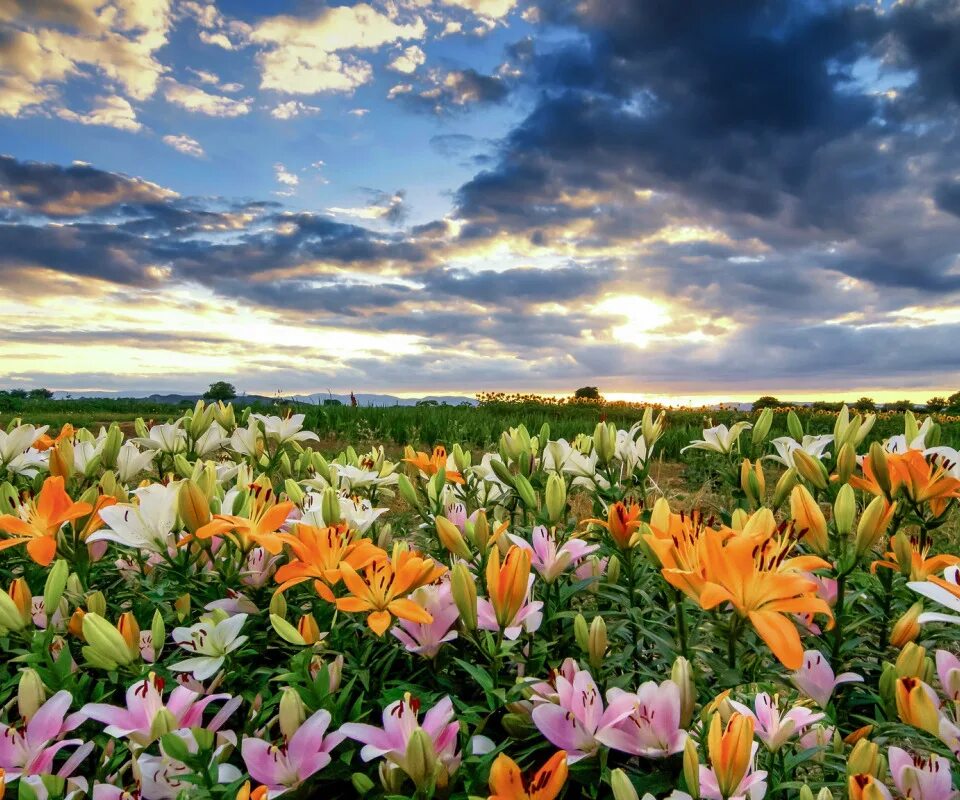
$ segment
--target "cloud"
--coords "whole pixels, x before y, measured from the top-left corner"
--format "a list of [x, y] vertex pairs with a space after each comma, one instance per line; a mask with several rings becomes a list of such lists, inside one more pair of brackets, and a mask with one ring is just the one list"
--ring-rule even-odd
[[192, 112], [219, 117], [236, 117], [248, 114], [251, 110], [251, 100], [239, 100], [223, 95], [212, 94], [199, 88], [180, 83], [172, 79], [166, 79], [164, 89], [164, 96], [170, 102]]
[[405, 202], [405, 191], [399, 190], [391, 195], [383, 192], [374, 192], [374, 201], [368, 206], [350, 208], [338, 207], [327, 208], [328, 213], [338, 216], [343, 216], [366, 220], [381, 220], [394, 224], [398, 224], [406, 218], [408, 211]]
[[80, 114], [65, 108], [57, 109], [57, 115], [63, 119], [86, 125], [102, 125], [132, 132], [138, 131], [143, 127], [137, 120], [135, 111], [128, 101], [122, 97], [114, 95], [96, 99], [91, 110], [85, 114]]
[[163, 136], [163, 142], [183, 154], [199, 158], [202, 158], [205, 154], [202, 146], [198, 141], [187, 135], [182, 134], [180, 135], [167, 135]]
[[344, 6], [326, 8], [312, 18], [283, 15], [267, 18], [258, 23], [251, 32], [251, 41], [263, 47], [257, 58], [261, 73], [261, 87], [289, 94], [315, 94], [325, 92], [349, 93], [372, 78], [372, 66], [347, 50], [375, 50], [386, 44], [406, 40], [423, 38], [427, 32], [423, 19], [417, 18], [406, 24], [399, 24], [364, 2], [352, 7]]
[[292, 194], [294, 190], [299, 184], [299, 177], [295, 174], [287, 170], [285, 166], [281, 163], [275, 163], [274, 168], [275, 176], [277, 181], [284, 186], [290, 188], [274, 193], [280, 195], [287, 196]]
[[288, 101], [275, 106], [270, 112], [271, 116], [277, 119], [286, 120], [299, 116], [317, 113], [321, 110], [318, 107], [309, 105], [298, 101]]
[[402, 73], [411, 74], [416, 71], [419, 66], [423, 65], [426, 61], [426, 55], [422, 49], [415, 45], [411, 45], [396, 55], [388, 65], [389, 69]]
[[517, 5], [516, 0], [443, 0], [444, 5], [456, 7], [467, 10], [482, 18], [490, 20], [498, 20], [508, 15]]
[[394, 86], [388, 93], [388, 100], [400, 96], [405, 105], [413, 110], [442, 115], [477, 105], [495, 104], [503, 101], [510, 92], [506, 84], [499, 76], [484, 75], [471, 68], [445, 71], [431, 69], [423, 86], [415, 91], [413, 86], [409, 84]]

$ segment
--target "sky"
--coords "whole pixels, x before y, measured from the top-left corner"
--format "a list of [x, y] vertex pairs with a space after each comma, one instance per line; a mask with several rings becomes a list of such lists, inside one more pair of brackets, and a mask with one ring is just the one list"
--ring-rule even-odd
[[362, 3], [217, 0], [0, 0], [0, 388], [195, 391], [224, 378], [248, 393], [366, 392], [468, 394], [497, 390], [567, 394], [586, 384], [619, 398], [748, 399], [771, 393], [786, 399], [926, 398], [960, 389], [960, 6], [957, 0], [832, 2], [826, 0], [372, 0]]

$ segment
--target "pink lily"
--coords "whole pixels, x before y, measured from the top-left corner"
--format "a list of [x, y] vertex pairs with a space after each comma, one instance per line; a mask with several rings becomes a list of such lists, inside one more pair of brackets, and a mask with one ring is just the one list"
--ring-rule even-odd
[[799, 744], [802, 750], [809, 750], [816, 749], [820, 751], [812, 756], [812, 761], [821, 762], [824, 760], [824, 753], [826, 749], [833, 741], [835, 730], [834, 726], [825, 726], [821, 724], [815, 724], [799, 736]]
[[754, 703], [755, 712], [745, 705], [735, 701], [729, 701], [730, 705], [737, 711], [745, 716], [753, 718], [755, 723], [755, 734], [765, 745], [770, 752], [776, 752], [791, 738], [796, 734], [802, 734], [805, 729], [824, 718], [823, 712], [814, 712], [802, 706], [795, 706], [782, 716], [777, 706], [777, 697], [772, 698], [765, 692], [761, 692], [756, 695]]
[[[543, 616], [541, 611], [543, 606], [543, 601], [531, 601], [530, 597], [534, 580], [534, 576], [530, 574], [527, 595], [514, 617], [503, 630], [504, 636], [511, 641], [517, 639], [523, 631], [530, 633], [537, 631], [542, 623]], [[479, 598], [477, 602], [478, 626], [481, 630], [500, 631], [493, 606], [487, 598]]]
[[415, 730], [424, 730], [433, 741], [436, 758], [451, 776], [459, 766], [461, 757], [456, 751], [460, 723], [455, 720], [452, 703], [449, 697], [445, 697], [425, 713], [422, 724], [418, 721], [420, 702], [408, 693], [402, 699], [394, 702], [385, 708], [382, 714], [383, 727], [379, 728], [368, 724], [347, 723], [340, 727], [340, 733], [363, 744], [360, 757], [366, 762], [382, 756], [405, 771], [405, 758], [408, 744]]
[[607, 697], [612, 707], [623, 695], [632, 698], [634, 704], [632, 712], [617, 723], [598, 732], [595, 738], [604, 745], [616, 750], [645, 758], [659, 759], [683, 751], [688, 734], [680, 728], [681, 706], [679, 686], [670, 679], [658, 685], [655, 681], [645, 682], [634, 695], [615, 688], [608, 691]]
[[571, 566], [576, 564], [599, 548], [599, 545], [591, 545], [578, 538], [571, 538], [558, 547], [556, 538], [543, 526], [537, 526], [532, 532], [532, 544], [521, 537], [512, 534], [508, 537], [516, 544], [530, 553], [531, 564], [547, 583], [552, 583]]
[[452, 597], [452, 592], [449, 580], [436, 585], [430, 585], [419, 588], [411, 595], [411, 599], [427, 611], [433, 618], [432, 623], [417, 623], [398, 618], [398, 624], [391, 629], [391, 633], [402, 643], [409, 652], [416, 653], [426, 658], [434, 658], [444, 643], [454, 640], [458, 637], [457, 631], [452, 629], [460, 616]]
[[332, 716], [325, 710], [319, 710], [309, 717], [293, 734], [285, 744], [275, 745], [268, 741], [256, 738], [245, 738], [241, 745], [241, 753], [251, 778], [267, 786], [267, 798], [274, 798], [298, 786], [317, 772], [325, 768], [331, 761], [330, 752], [346, 737], [340, 730], [326, 735]]
[[834, 690], [839, 685], [851, 682], [863, 682], [863, 677], [854, 673], [849, 672], [836, 676], [828, 660], [819, 651], [809, 650], [804, 653], [803, 662], [799, 670], [791, 674], [790, 679], [798, 689], [812, 699], [822, 708], [826, 708], [829, 703]]
[[532, 720], [543, 735], [557, 747], [567, 752], [567, 762], [571, 764], [588, 757], [596, 755], [602, 743], [601, 738], [607, 738], [608, 730], [633, 713], [637, 700], [636, 695], [624, 692], [608, 695], [609, 706], [605, 709], [600, 693], [590, 673], [584, 670], [576, 674], [572, 682], [560, 676], [556, 678], [558, 704], [545, 703], [535, 706], [532, 712]]
[[461, 533], [464, 533], [465, 525], [467, 521], [466, 507], [464, 503], [460, 502], [453, 502], [446, 505], [445, 509], [444, 516], [458, 528]]
[[141, 800], [141, 795], [140, 791], [136, 789], [129, 791], [111, 784], [101, 784], [93, 785], [92, 800]]
[[593, 579], [588, 588], [591, 592], [596, 590], [596, 583], [606, 574], [609, 558], [600, 558], [594, 555], [587, 558], [580, 562], [574, 569], [574, 576], [579, 581]]
[[710, 800], [762, 800], [765, 796], [767, 787], [765, 781], [768, 772], [762, 770], [758, 771], [755, 768], [756, 755], [760, 745], [755, 741], [752, 746], [751, 764], [740, 784], [735, 791], [729, 798], [725, 798], [721, 792], [716, 774], [712, 768], [700, 764], [699, 771], [700, 797]]
[[255, 588], [260, 588], [271, 578], [276, 571], [280, 556], [270, 556], [263, 547], [255, 547], [248, 553], [245, 569], [241, 571], [241, 580], [245, 585]]
[[948, 651], [938, 650], [936, 654], [936, 664], [939, 680], [944, 693], [951, 701], [960, 702], [960, 658]]
[[171, 692], [166, 705], [162, 698], [163, 680], [152, 675], [129, 687], [126, 693], [126, 708], [97, 703], [85, 705], [80, 712], [83, 716], [106, 724], [105, 733], [116, 738], [127, 738], [136, 743], [145, 746], [158, 737], [152, 728], [159, 715], [165, 711], [173, 717], [173, 730], [202, 726], [203, 711], [212, 702], [219, 700], [227, 701], [206, 728], [212, 731], [218, 730], [242, 702], [242, 697], [232, 698], [227, 694], [215, 694], [204, 697], [188, 688], [180, 685]]
[[898, 747], [890, 747], [888, 753], [890, 773], [900, 794], [911, 800], [955, 800], [959, 793], [952, 789], [952, 778], [949, 761], [945, 758], [932, 755], [928, 758], [913, 756]]
[[73, 746], [78, 747], [57, 774], [63, 777], [69, 776], [93, 748], [93, 743], [84, 743], [82, 739], [56, 740], [64, 733], [78, 726], [84, 719], [78, 715], [65, 716], [74, 699], [69, 691], [61, 690], [48, 699], [33, 715], [23, 728], [14, 728], [0, 722], [0, 766], [8, 783], [21, 777], [51, 773], [55, 757], [62, 748]]
[[[137, 772], [140, 777], [140, 791], [144, 800], [175, 800], [180, 797], [185, 789], [189, 790], [192, 784], [181, 779], [194, 774], [194, 770], [166, 752], [161, 741], [160, 748], [160, 755], [154, 755], [144, 752], [137, 759]], [[212, 766], [216, 766], [217, 784], [226, 784], [239, 780], [242, 774], [238, 768], [226, 763], [219, 763], [225, 752], [235, 744], [235, 735], [230, 731], [223, 734], [225, 741], [214, 750]], [[196, 754], [199, 748], [192, 732], [188, 730], [182, 730], [175, 733], [183, 741], [190, 753]]]

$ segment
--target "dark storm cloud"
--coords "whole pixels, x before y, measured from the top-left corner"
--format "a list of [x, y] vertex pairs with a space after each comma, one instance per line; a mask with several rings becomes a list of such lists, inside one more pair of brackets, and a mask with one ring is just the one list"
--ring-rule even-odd
[[430, 72], [425, 83], [412, 91], [397, 94], [398, 101], [412, 111], [443, 116], [458, 112], [473, 107], [500, 103], [506, 99], [510, 91], [507, 82], [497, 75], [484, 75], [472, 68], [443, 71], [435, 70]]

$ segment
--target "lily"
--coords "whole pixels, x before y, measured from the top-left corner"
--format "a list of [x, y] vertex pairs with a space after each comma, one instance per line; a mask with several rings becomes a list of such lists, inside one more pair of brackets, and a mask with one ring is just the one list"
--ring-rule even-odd
[[244, 504], [242, 515], [232, 514], [215, 514], [210, 522], [197, 529], [195, 536], [199, 539], [206, 539], [219, 536], [228, 536], [245, 552], [257, 545], [264, 547], [271, 555], [278, 555], [282, 548], [282, 538], [278, 533], [295, 507], [291, 501], [279, 502], [272, 488], [255, 483], [249, 486], [249, 495]]
[[733, 424], [729, 429], [723, 424], [702, 430], [704, 439], [692, 441], [691, 444], [681, 449], [681, 453], [691, 449], [701, 449], [725, 454], [729, 454], [737, 443], [742, 432], [752, 428], [752, 423], [741, 421]]
[[888, 751], [889, 768], [895, 785], [902, 796], [914, 800], [955, 800], [959, 795], [952, 787], [952, 778], [949, 761], [945, 758], [934, 755], [928, 757], [912, 756], [901, 748], [891, 747]]
[[824, 450], [835, 440], [832, 434], [826, 435], [805, 435], [800, 442], [788, 436], [775, 438], [771, 442], [778, 454], [764, 457], [776, 461], [788, 468], [796, 468], [794, 453], [798, 450], [802, 450], [815, 459], [822, 460], [830, 455]]
[[317, 433], [302, 430], [305, 418], [305, 414], [295, 414], [282, 418], [278, 416], [270, 416], [252, 413], [251, 417], [256, 419], [263, 423], [267, 438], [280, 444], [290, 441], [302, 442], [307, 441], [315, 441], [319, 439]]
[[492, 765], [489, 776], [490, 793], [488, 800], [555, 800], [561, 791], [567, 779], [568, 771], [565, 751], [559, 750], [545, 764], [530, 777], [524, 777], [518, 765], [504, 753], [500, 753]]
[[341, 730], [327, 734], [332, 717], [328, 711], [320, 709], [305, 720], [283, 745], [275, 745], [266, 740], [248, 737], [241, 742], [241, 753], [250, 777], [267, 787], [266, 798], [274, 798], [300, 785], [331, 762], [331, 751], [344, 740], [345, 735]]
[[172, 529], [176, 521], [179, 483], [173, 482], [167, 485], [157, 483], [135, 490], [137, 504], [118, 504], [101, 509], [100, 515], [106, 526], [88, 537], [87, 542], [112, 541], [124, 546], [157, 554], [167, 553], [173, 542]]
[[117, 473], [121, 482], [130, 485], [142, 473], [150, 468], [156, 456], [159, 451], [149, 449], [142, 452], [133, 443], [128, 441], [121, 446], [117, 457]]
[[923, 612], [918, 619], [918, 623], [923, 624], [929, 622], [944, 622], [952, 624], [960, 624], [960, 589], [960, 566], [954, 565], [944, 569], [943, 578], [932, 576], [926, 581], [911, 581], [906, 585], [913, 591], [937, 603], [954, 614], [947, 614], [940, 612]]
[[755, 696], [754, 711], [744, 704], [730, 700], [730, 705], [739, 713], [754, 720], [756, 736], [761, 740], [770, 752], [776, 752], [795, 735], [800, 735], [810, 726], [823, 719], [825, 715], [821, 712], [814, 712], [802, 706], [795, 706], [782, 716], [778, 707], [776, 695], [773, 699], [765, 692], [760, 692]]
[[435, 658], [443, 644], [455, 640], [459, 633], [453, 628], [460, 616], [457, 607], [453, 600], [449, 580], [439, 584], [420, 587], [409, 597], [412, 601], [424, 608], [432, 618], [431, 623], [418, 623], [407, 619], [399, 618], [396, 626], [391, 629], [391, 633], [403, 644], [408, 651], [429, 658]]
[[190, 627], [179, 627], [174, 629], [172, 633], [173, 640], [184, 650], [198, 655], [172, 665], [169, 668], [178, 672], [190, 672], [195, 680], [202, 681], [214, 676], [223, 665], [227, 655], [241, 647], [249, 638], [239, 634], [247, 618], [247, 614], [242, 613], [227, 617], [222, 616], [225, 612], [215, 613], [211, 616], [202, 617], [200, 622]]
[[407, 764], [406, 757], [409, 743], [415, 732], [420, 731], [426, 733], [432, 743], [435, 757], [445, 770], [447, 775], [452, 775], [459, 767], [461, 756], [456, 752], [459, 724], [454, 718], [453, 706], [449, 696], [445, 697], [425, 713], [422, 723], [418, 720], [420, 701], [406, 693], [403, 698], [388, 705], [382, 712], [382, 728], [363, 723], [347, 723], [340, 727], [340, 733], [351, 739], [363, 743], [361, 758], [365, 763], [381, 756], [410, 775], [416, 765]]
[[552, 583], [572, 566], [574, 566], [587, 556], [599, 549], [599, 545], [591, 545], [578, 538], [571, 538], [558, 547], [556, 537], [543, 526], [537, 526], [532, 532], [532, 544], [521, 537], [510, 534], [509, 538], [518, 546], [526, 550], [530, 556], [531, 563], [546, 583]]
[[749, 797], [753, 800], [763, 799], [766, 789], [765, 780], [767, 773], [763, 771], [754, 771], [753, 765], [758, 746], [753, 740], [754, 720], [735, 712], [730, 718], [724, 729], [719, 714], [714, 714], [711, 720], [707, 741], [707, 748], [711, 766], [699, 766], [699, 778], [701, 797], [717, 800], [730, 800]]
[[0, 530], [12, 537], [0, 540], [0, 551], [25, 543], [27, 552], [36, 563], [48, 567], [55, 557], [57, 549], [57, 534], [65, 523], [90, 514], [94, 507], [84, 502], [74, 502], [65, 491], [63, 477], [47, 477], [37, 497], [21, 505], [16, 516], [8, 514], [0, 515]]
[[134, 439], [137, 443], [146, 448], [170, 454], [175, 454], [186, 450], [186, 432], [180, 427], [182, 419], [170, 424], [158, 424], [150, 428], [148, 436]]
[[31, 446], [46, 433], [48, 426], [37, 428], [32, 425], [19, 425], [10, 431], [0, 430], [0, 467], [12, 474], [21, 474], [29, 478], [34, 477], [45, 463], [45, 458], [38, 450], [30, 450]]
[[[83, 707], [80, 712], [82, 716], [105, 724], [104, 733], [115, 738], [126, 738], [144, 747], [164, 733], [184, 728], [203, 727], [211, 731], [218, 731], [242, 702], [242, 697], [231, 698], [229, 694], [215, 694], [203, 696], [181, 685], [172, 691], [165, 704], [163, 698], [163, 680], [151, 674], [148, 678], [131, 685], [126, 692], [126, 708], [107, 704], [91, 703]], [[206, 726], [202, 726], [202, 715], [207, 706], [219, 700], [226, 700], [218, 713]]]
[[[688, 734], [680, 727], [681, 701], [679, 686], [670, 679], [659, 684], [653, 681], [644, 682], [632, 697], [633, 707], [630, 714], [618, 722], [598, 732], [596, 736], [597, 741], [616, 750], [645, 758], [661, 759], [683, 750]], [[607, 694], [607, 698], [613, 707], [623, 695], [632, 696], [614, 687]]]
[[798, 689], [824, 709], [828, 706], [832, 695], [837, 686], [847, 683], [856, 682], [863, 682], [863, 677], [851, 672], [847, 672], [836, 676], [827, 658], [817, 650], [808, 650], [803, 653], [803, 658], [800, 668], [791, 674], [790, 680]]
[[556, 676], [557, 703], [542, 703], [535, 706], [531, 713], [533, 722], [543, 735], [555, 746], [566, 751], [568, 765], [595, 755], [606, 738], [620, 743], [623, 737], [611, 733], [611, 729], [634, 712], [637, 704], [637, 696], [627, 692], [611, 693], [608, 697], [609, 705], [605, 708], [600, 692], [589, 672], [582, 670], [574, 675], [572, 683], [562, 676]]
[[82, 717], [75, 715], [65, 716], [74, 699], [69, 691], [61, 690], [48, 699], [26, 722], [24, 728], [12, 727], [0, 722], [0, 770], [8, 783], [23, 777], [51, 773], [55, 757], [65, 747], [79, 747], [60, 771], [64, 776], [71, 774], [73, 770], [93, 749], [93, 743], [85, 743], [80, 739], [73, 739], [57, 741], [62, 734], [78, 726], [82, 721]]
[[[367, 532], [374, 522], [389, 509], [385, 507], [375, 509], [369, 499], [364, 498], [341, 491], [338, 496], [340, 520], [346, 522], [348, 527], [362, 534]], [[305, 497], [303, 506], [304, 512], [301, 519], [301, 523], [321, 528], [325, 528], [337, 521], [326, 522], [323, 517], [321, 499], [322, 495], [312, 492]]]

